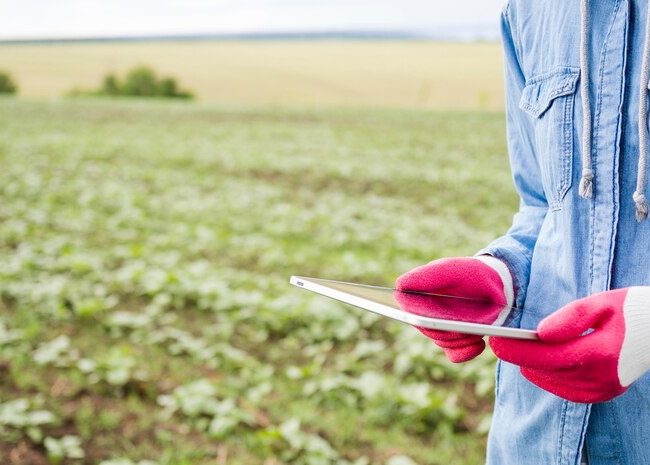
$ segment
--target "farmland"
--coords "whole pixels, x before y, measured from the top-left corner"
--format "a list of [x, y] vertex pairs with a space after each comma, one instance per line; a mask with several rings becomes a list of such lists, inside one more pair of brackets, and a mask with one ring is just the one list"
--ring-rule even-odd
[[155, 42], [24, 45], [0, 45], [0, 69], [10, 71], [20, 83], [21, 95], [33, 98], [58, 98], [75, 88], [96, 88], [107, 73], [122, 73], [132, 67], [143, 64], [179, 78], [181, 83], [196, 93], [201, 101], [237, 104], [267, 105], [372, 106], [434, 109], [499, 110], [503, 107], [502, 73], [500, 45], [493, 43], [476, 43], [472, 44], [401, 41], [261, 41], [238, 42], [229, 41], [182, 42]]
[[501, 113], [255, 106], [84, 99], [44, 102], [8, 98], [0, 100], [0, 462], [4, 464], [199, 464], [392, 465], [477, 464], [482, 460], [493, 389], [493, 360], [489, 353], [466, 365], [453, 365], [418, 331], [291, 288], [286, 281], [292, 273], [387, 285], [409, 268], [440, 256], [470, 254], [506, 229], [517, 202], [509, 180]]

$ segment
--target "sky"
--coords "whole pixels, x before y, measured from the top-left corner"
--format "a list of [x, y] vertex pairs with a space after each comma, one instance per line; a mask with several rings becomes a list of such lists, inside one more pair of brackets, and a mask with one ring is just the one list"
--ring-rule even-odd
[[505, 0], [471, 0], [459, 1], [435, 0], [175, 0], [0, 0], [0, 39], [105, 37], [118, 36], [296, 32], [309, 32], [339, 30], [360, 30], [421, 32], [435, 35], [441, 31], [451, 32], [478, 27], [496, 32], [498, 28], [498, 17]]

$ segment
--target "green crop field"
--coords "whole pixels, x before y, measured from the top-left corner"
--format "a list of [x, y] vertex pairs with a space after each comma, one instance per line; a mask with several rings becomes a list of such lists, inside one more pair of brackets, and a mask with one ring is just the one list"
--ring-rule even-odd
[[0, 463], [15, 465], [69, 464], [158, 465], [378, 465], [477, 464], [482, 460], [493, 392], [493, 358], [487, 354], [468, 364], [454, 366], [417, 330], [310, 294], [287, 285], [291, 273], [386, 285], [409, 268], [441, 256], [470, 254], [506, 230], [517, 203], [508, 174], [502, 113], [481, 112], [439, 112], [410, 110], [294, 109], [133, 100], [69, 100], [50, 103], [7, 98], [0, 105]]
[[143, 64], [179, 78], [181, 84], [196, 93], [200, 101], [238, 104], [301, 105], [412, 107], [428, 109], [464, 109], [501, 110], [503, 105], [503, 86], [500, 44], [494, 43], [447, 43], [404, 41], [257, 41], [243, 42], [221, 41], [54, 44], [42, 45], [0, 45], [0, 69], [11, 72], [18, 79], [22, 96], [51, 98], [60, 97], [74, 88], [96, 88], [107, 73], [123, 73], [129, 68]]

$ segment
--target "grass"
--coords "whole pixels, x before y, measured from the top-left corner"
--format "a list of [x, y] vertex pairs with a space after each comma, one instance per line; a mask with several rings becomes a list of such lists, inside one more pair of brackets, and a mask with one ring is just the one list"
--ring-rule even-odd
[[[292, 273], [387, 285], [409, 268], [440, 256], [470, 254], [506, 229], [517, 203], [508, 174], [501, 113], [392, 110], [279, 108], [114, 100], [75, 100], [49, 103], [14, 99], [0, 99], [0, 385], [0, 462], [16, 464], [97, 464], [111, 459], [152, 460], [161, 465], [247, 464], [410, 464], [404, 456], [421, 465], [478, 463], [482, 460], [492, 395], [493, 359], [486, 354], [470, 364], [455, 366], [415, 330], [291, 288], [286, 281]], [[46, 437], [60, 442], [65, 435], [79, 438], [84, 458], [75, 458], [71, 447], [58, 456]]]
[[12, 73], [19, 84], [21, 95], [29, 97], [52, 98], [60, 97], [74, 88], [95, 89], [107, 73], [123, 74], [129, 68], [143, 64], [149, 65], [161, 73], [177, 76], [182, 86], [191, 90], [202, 101], [239, 104], [413, 107], [427, 109], [464, 109], [501, 110], [503, 106], [503, 85], [500, 44], [492, 43], [448, 43], [405, 41], [276, 41], [267, 42], [189, 41], [181, 42], [22, 45], [0, 45], [0, 67]]

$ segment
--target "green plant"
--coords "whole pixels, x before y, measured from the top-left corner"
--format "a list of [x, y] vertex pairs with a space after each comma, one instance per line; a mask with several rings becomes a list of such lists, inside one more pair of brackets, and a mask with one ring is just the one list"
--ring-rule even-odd
[[78, 89], [74, 89], [68, 93], [73, 96], [93, 95], [116, 96], [147, 97], [153, 97], [187, 99], [192, 99], [193, 95], [191, 92], [179, 89], [179, 85], [174, 77], [159, 77], [155, 71], [151, 68], [146, 66], [138, 66], [128, 71], [122, 80], [114, 74], [109, 74], [105, 76], [100, 87], [94, 91], [85, 91]]
[[0, 71], [0, 94], [13, 94], [17, 93], [18, 89], [16, 84], [11, 75], [6, 72]]
[[12, 433], [19, 432], [29, 437], [32, 441], [39, 442], [43, 439], [43, 433], [42, 428], [57, 423], [58, 419], [54, 414], [47, 410], [37, 408], [34, 402], [27, 399], [17, 399], [0, 404], [0, 436], [12, 436]]
[[342, 457], [332, 446], [329, 442], [318, 435], [304, 432], [298, 419], [292, 418], [277, 426], [271, 427], [259, 433], [260, 440], [276, 452], [283, 462], [294, 465], [369, 465], [369, 459], [363, 456], [353, 461], [349, 461]]
[[47, 452], [47, 456], [51, 464], [56, 465], [63, 463], [64, 459], [83, 459], [85, 454], [81, 446], [81, 439], [75, 436], [67, 435], [60, 438], [45, 437], [44, 445]]
[[129, 71], [126, 75], [123, 82], [119, 87], [122, 95], [133, 96], [161, 96], [157, 75], [150, 67], [140, 66]]
[[117, 459], [104, 460], [98, 464], [101, 465], [158, 465], [157, 462], [147, 460], [135, 461], [125, 458], [119, 458]]
[[161, 79], [158, 83], [158, 89], [159, 95], [167, 97], [183, 98], [188, 99], [192, 98], [193, 96], [190, 92], [181, 90], [178, 89], [178, 85], [176, 79], [167, 77]]
[[61, 335], [48, 342], [41, 343], [32, 355], [34, 362], [40, 365], [52, 364], [59, 367], [69, 367], [79, 359], [79, 355], [78, 351], [71, 347], [71, 342], [68, 336], [64, 335]]
[[135, 379], [141, 379], [145, 377], [144, 370], [136, 371], [137, 363], [131, 347], [126, 345], [112, 347], [100, 355], [95, 359], [90, 359], [86, 358], [80, 359], [77, 365], [79, 370], [84, 373], [91, 384], [95, 384], [101, 381], [106, 383], [110, 386], [124, 386], [131, 381]]
[[249, 413], [239, 408], [233, 399], [218, 400], [214, 386], [207, 380], [198, 380], [187, 385], [176, 388], [172, 395], [159, 396], [158, 403], [164, 408], [167, 416], [177, 412], [181, 413], [191, 419], [197, 428], [216, 438], [223, 438], [241, 424], [250, 425], [255, 423], [254, 417]]
[[110, 96], [115, 96], [120, 94], [120, 86], [117, 76], [110, 74], [104, 77], [100, 93]]
[[409, 457], [405, 455], [397, 455], [392, 457], [387, 461], [385, 465], [417, 465], [417, 463], [415, 462]]

